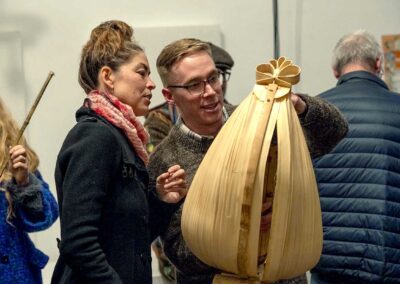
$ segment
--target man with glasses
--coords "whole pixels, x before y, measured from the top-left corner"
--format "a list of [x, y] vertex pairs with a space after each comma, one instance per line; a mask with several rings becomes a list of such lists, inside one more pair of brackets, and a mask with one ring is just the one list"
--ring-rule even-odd
[[[157, 60], [157, 68], [164, 86], [162, 92], [167, 102], [176, 105], [181, 116], [168, 135], [155, 149], [150, 158], [148, 166], [151, 186], [155, 184], [157, 175], [167, 168], [172, 164], [178, 164], [185, 169], [188, 187], [190, 185], [198, 167], [212, 142], [229, 116], [234, 111], [234, 106], [224, 103], [221, 75], [212, 59], [209, 44], [196, 39], [182, 39], [167, 45], [162, 51]], [[302, 123], [313, 157], [329, 152], [347, 132], [347, 124], [336, 108], [319, 99], [306, 96], [297, 96], [292, 94], [291, 99]], [[218, 270], [205, 264], [192, 254], [183, 239], [180, 226], [182, 203], [180, 208], [173, 216], [168, 228], [162, 237], [166, 255], [177, 268], [177, 283], [204, 284], [212, 283], [212, 279]], [[270, 205], [264, 204], [260, 230], [267, 230], [271, 216], [269, 209]], [[279, 283], [307, 283], [305, 275]]]
[[[170, 130], [176, 122], [178, 118], [178, 112], [174, 104], [169, 104], [166, 101], [150, 110], [146, 118], [144, 125], [149, 133], [150, 137], [147, 147], [147, 150], [150, 154], [154, 149], [168, 134]], [[219, 80], [222, 85], [223, 95], [225, 99], [227, 87], [234, 61], [229, 53], [220, 47], [210, 42], [208, 42], [211, 49], [212, 57], [216, 67], [220, 74], [217, 79]], [[171, 281], [175, 279], [175, 271], [173, 266], [165, 256], [163, 252], [162, 245], [159, 239], [156, 239], [152, 245], [153, 250], [158, 260], [160, 273], [167, 280]], [[190, 88], [192, 92], [195, 87], [194, 85]], [[201, 88], [203, 86], [196, 86]]]

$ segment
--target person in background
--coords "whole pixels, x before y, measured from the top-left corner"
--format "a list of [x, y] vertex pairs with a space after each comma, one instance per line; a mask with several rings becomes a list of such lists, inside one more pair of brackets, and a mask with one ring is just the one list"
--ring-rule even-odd
[[97, 283], [129, 284], [133, 283], [152, 284], [151, 258], [150, 242], [163, 231], [177, 205], [169, 205], [177, 202], [186, 194], [185, 173], [178, 165], [172, 165], [158, 177], [154, 189], [149, 192], [147, 169], [148, 155], [145, 149], [148, 134], [137, 117], [147, 114], [155, 86], [150, 77], [149, 63], [143, 49], [132, 40], [133, 28], [121, 21], [113, 20], [102, 23], [92, 30], [90, 38], [82, 50], [79, 72], [79, 83], [87, 95], [82, 106], [76, 113], [77, 123], [69, 132], [58, 155], [55, 172], [55, 178], [60, 208], [61, 240], [59, 244], [60, 255], [52, 277], [52, 283]]
[[[153, 152], [155, 147], [166, 137], [178, 118], [178, 112], [174, 104], [165, 102], [151, 109], [146, 117], [144, 125], [150, 135], [149, 143], [147, 145], [147, 150], [149, 153]], [[234, 61], [229, 53], [220, 47], [210, 42], [207, 42], [210, 46], [213, 59], [216, 67], [222, 75], [222, 90], [225, 102], [226, 102], [226, 92], [231, 74], [231, 70], [234, 65]], [[163, 251], [161, 240], [158, 238], [152, 243], [152, 248], [158, 260], [159, 268], [161, 275], [167, 280], [172, 282], [175, 278], [175, 269], [171, 263], [165, 255]]]
[[336, 86], [322, 93], [319, 97], [332, 103], [344, 114], [349, 124], [349, 131], [346, 137], [335, 147], [331, 153], [314, 161], [315, 169], [320, 193], [324, 232], [323, 252], [319, 263], [312, 271], [312, 283], [400, 283], [400, 94], [390, 91], [382, 78], [382, 52], [378, 42], [371, 34], [362, 30], [343, 36], [338, 42], [333, 51], [333, 73], [338, 80]]
[[48, 185], [43, 179], [38, 169], [39, 159], [37, 155], [27, 143], [23, 136], [18, 145], [13, 146], [18, 137], [19, 129], [16, 122], [0, 98], [0, 165], [6, 167], [0, 178], [0, 213], [1, 217], [0, 224], [0, 283], [29, 284], [38, 284], [42, 283], [41, 271], [47, 263], [49, 258], [42, 252], [36, 248], [29, 237], [28, 233], [40, 231], [47, 229], [58, 219], [58, 207], [55, 199], [51, 193]]
[[[150, 185], [155, 185], [156, 177], [171, 165], [178, 163], [186, 172], [188, 189], [198, 167], [214, 139], [235, 107], [224, 102], [222, 87], [222, 77], [211, 56], [210, 46], [206, 43], [196, 39], [182, 39], [171, 43], [162, 50], [157, 60], [157, 69], [163, 83], [162, 93], [167, 101], [176, 105], [180, 113], [180, 117], [167, 136], [155, 149], [150, 158], [148, 169], [150, 177]], [[347, 123], [336, 108], [320, 99], [302, 95], [291, 94], [291, 100], [303, 127], [311, 154], [314, 157], [328, 153], [345, 135], [347, 131]], [[177, 284], [204, 284], [211, 283], [218, 270], [205, 264], [194, 255], [186, 245], [180, 227], [183, 203], [173, 216], [167, 230], [162, 236], [165, 254], [177, 268]], [[269, 206], [265, 206], [261, 221], [261, 230], [267, 229], [270, 222], [271, 214], [267, 212]], [[294, 279], [279, 282], [281, 283], [307, 283], [306, 277], [303, 275]]]

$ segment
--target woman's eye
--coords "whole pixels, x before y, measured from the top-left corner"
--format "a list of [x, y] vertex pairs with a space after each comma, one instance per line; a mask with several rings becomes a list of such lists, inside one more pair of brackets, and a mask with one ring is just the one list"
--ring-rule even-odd
[[143, 77], [145, 77], [147, 74], [148, 73], [144, 70], [140, 70], [136, 72]]

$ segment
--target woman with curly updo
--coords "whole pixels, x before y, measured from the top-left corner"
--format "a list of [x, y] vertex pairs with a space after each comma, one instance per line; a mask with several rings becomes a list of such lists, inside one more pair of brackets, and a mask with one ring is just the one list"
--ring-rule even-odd
[[176, 203], [186, 194], [185, 173], [177, 164], [158, 177], [155, 191], [148, 189], [148, 174], [146, 168], [148, 157], [145, 148], [148, 136], [138, 117], [147, 114], [155, 85], [150, 78], [150, 70], [147, 58], [142, 48], [132, 39], [133, 29], [122, 21], [108, 21], [97, 26], [92, 32], [89, 40], [83, 48], [79, 71], [79, 83], [87, 95], [82, 106], [76, 113], [77, 123], [69, 132], [58, 155], [55, 173], [57, 192], [60, 206], [61, 238], [59, 244], [60, 256], [53, 274], [52, 283], [126, 283], [152, 283], [150, 245], [152, 240], [163, 231], [176, 207]]

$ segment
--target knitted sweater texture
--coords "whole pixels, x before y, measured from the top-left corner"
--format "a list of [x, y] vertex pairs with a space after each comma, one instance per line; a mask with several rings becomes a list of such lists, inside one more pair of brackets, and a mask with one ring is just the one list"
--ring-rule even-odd
[[[150, 178], [150, 188], [154, 186], [157, 176], [174, 164], [178, 164], [186, 171], [186, 175], [188, 186], [191, 183], [199, 165], [214, 139], [207, 137], [202, 137], [202, 139], [197, 139], [183, 132], [178, 123], [172, 129], [169, 135], [156, 148], [154, 152], [150, 157], [150, 161], [148, 167]], [[314, 158], [330, 151], [347, 132], [347, 123], [337, 109], [333, 106], [320, 99], [307, 96], [301, 96], [306, 103], [308, 108], [307, 113], [299, 118], [304, 130], [311, 154]], [[218, 270], [207, 265], [198, 259], [187, 247], [183, 238], [180, 226], [181, 217], [182, 207], [175, 213], [166, 232], [163, 236], [164, 246], [165, 253], [177, 269], [177, 279], [179, 284], [190, 283], [212, 283], [212, 279]], [[283, 283], [306, 283], [306, 278], [303, 276]], [[229, 114], [233, 113], [234, 107], [230, 105], [224, 105]]]

